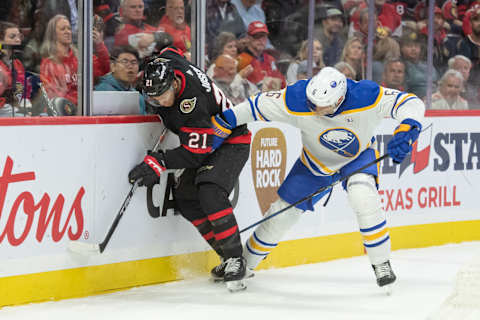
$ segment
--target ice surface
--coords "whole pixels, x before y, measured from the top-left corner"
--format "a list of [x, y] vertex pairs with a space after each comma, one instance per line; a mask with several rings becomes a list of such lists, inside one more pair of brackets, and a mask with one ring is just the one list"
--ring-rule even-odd
[[0, 320], [58, 320], [95, 319], [111, 320], [184, 319], [192, 320], [215, 319], [228, 320], [232, 319], [253, 320], [257, 319], [292, 320], [302, 319], [351, 320], [363, 319], [368, 320], [407, 320], [424, 319], [433, 314], [454, 290], [456, 274], [460, 268], [472, 260], [474, 256], [480, 255], [480, 242], [467, 242], [436, 247], [393, 251], [391, 262], [398, 279], [391, 296], [387, 296], [376, 284], [373, 272], [366, 256], [288, 268], [264, 270], [260, 271], [249, 281], [247, 290], [233, 294], [228, 292], [224, 284], [210, 282], [207, 276], [152, 286], [141, 287], [119, 292], [91, 297], [2, 308], [0, 312]]

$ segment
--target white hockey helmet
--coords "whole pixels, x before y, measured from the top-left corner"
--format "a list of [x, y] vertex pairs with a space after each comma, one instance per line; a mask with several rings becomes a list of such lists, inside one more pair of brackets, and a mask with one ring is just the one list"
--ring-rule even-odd
[[333, 106], [335, 107], [334, 112], [336, 111], [343, 101], [344, 101], [347, 89], [347, 81], [345, 75], [340, 72], [336, 69], [332, 67], [325, 67], [312, 77], [306, 88], [306, 93], [310, 108], [313, 112], [318, 107], [328, 107]]

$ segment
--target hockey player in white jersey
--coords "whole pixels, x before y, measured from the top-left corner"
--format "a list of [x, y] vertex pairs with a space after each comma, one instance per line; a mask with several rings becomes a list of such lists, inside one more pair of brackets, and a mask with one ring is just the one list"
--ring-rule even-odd
[[[253, 121], [278, 121], [290, 124], [301, 130], [303, 148], [301, 154], [278, 191], [280, 199], [272, 204], [265, 216], [273, 214], [358, 169], [379, 157], [374, 137], [374, 131], [383, 118], [390, 117], [399, 121], [399, 126], [394, 130], [392, 139], [387, 146], [388, 153], [395, 163], [400, 163], [411, 150], [411, 145], [418, 137], [421, 130], [425, 109], [424, 103], [413, 94], [382, 87], [371, 81], [365, 80], [357, 82], [346, 78], [343, 74], [331, 67], [325, 67], [319, 73], [309, 80], [301, 80], [283, 90], [261, 93], [215, 117], [214, 129], [225, 136], [232, 128]], [[373, 165], [359, 173], [355, 174], [343, 182], [343, 188], [347, 191], [349, 203], [356, 215], [365, 248], [371, 263], [379, 286], [383, 287], [391, 284], [397, 279], [390, 265], [390, 239], [385, 215], [377, 189], [378, 167]], [[296, 223], [304, 211], [313, 209], [313, 205], [332, 190], [328, 189], [322, 193], [303, 202], [259, 225], [246, 243], [244, 253], [247, 263], [247, 267], [253, 270], [275, 247], [289, 228]], [[212, 270], [212, 277], [221, 276], [223, 265], [221, 264]], [[216, 143], [221, 144], [221, 136]]]

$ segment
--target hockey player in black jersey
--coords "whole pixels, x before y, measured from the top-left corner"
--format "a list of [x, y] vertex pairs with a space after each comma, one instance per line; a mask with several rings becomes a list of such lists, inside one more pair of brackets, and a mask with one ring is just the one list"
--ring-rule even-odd
[[[132, 183], [138, 181], [139, 185], [152, 185], [158, 182], [160, 174], [167, 169], [185, 169], [173, 191], [176, 204], [182, 215], [195, 226], [202, 236], [217, 253], [221, 257], [222, 263], [211, 271], [214, 280], [224, 280], [231, 291], [245, 289], [245, 261], [242, 255], [242, 246], [238, 226], [228, 197], [233, 189], [241, 171], [249, 156], [251, 134], [245, 125], [235, 128], [231, 133], [215, 132], [212, 125], [215, 115], [231, 107], [231, 103], [220, 89], [197, 67], [184, 58], [182, 52], [173, 47], [167, 47], [145, 64], [142, 92], [150, 108], [163, 119], [165, 125], [169, 130], [178, 135], [181, 145], [174, 149], [148, 154], [143, 161], [130, 171], [128, 180]], [[217, 145], [222, 140], [217, 138], [223, 135], [229, 137], [221, 145]]]

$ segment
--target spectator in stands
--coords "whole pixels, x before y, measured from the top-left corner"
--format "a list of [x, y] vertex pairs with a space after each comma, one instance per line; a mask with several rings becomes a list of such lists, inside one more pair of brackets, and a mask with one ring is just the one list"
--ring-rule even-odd
[[10, 99], [8, 98], [9, 94], [8, 93], [9, 89], [8, 80], [6, 75], [2, 73], [0, 73], [0, 117], [12, 117], [17, 111], [18, 113], [18, 108], [14, 107], [6, 100]]
[[321, 18], [321, 27], [316, 35], [323, 47], [323, 60], [326, 66], [332, 66], [338, 62], [346, 40], [345, 39], [343, 33], [344, 26], [343, 13], [337, 8], [330, 7], [325, 9], [325, 16]]
[[191, 43], [191, 31], [185, 20], [185, 8], [183, 0], [167, 0], [166, 5], [165, 14], [160, 21], [159, 25], [159, 29], [171, 35], [173, 39], [173, 45], [184, 52], [190, 51]]
[[277, 86], [284, 87], [286, 85], [284, 77], [277, 68], [275, 58], [265, 52], [269, 32], [267, 27], [262, 21], [254, 21], [248, 26], [246, 50], [238, 56], [238, 70], [241, 70], [250, 64], [254, 71], [246, 78], [251, 82], [263, 90], [276, 90]]
[[[445, 21], [442, 11], [439, 7], [435, 6], [434, 13], [434, 29], [433, 33], [434, 37], [433, 58], [433, 63], [438, 72], [442, 75], [447, 69], [447, 63], [451, 53], [447, 49], [444, 44], [448, 31], [447, 29], [448, 25]], [[426, 37], [428, 34], [427, 21], [418, 24], [420, 31], [418, 31]]]
[[110, 58], [108, 50], [103, 40], [104, 30], [103, 20], [98, 15], [94, 15], [94, 21], [96, 21], [93, 26], [92, 31], [92, 38], [94, 47], [93, 50], [93, 63], [97, 67], [93, 69], [94, 81], [97, 81], [99, 77], [103, 76], [110, 71], [109, 62], [109, 58]]
[[256, 21], [260, 21], [266, 24], [266, 19], [265, 14], [263, 10], [259, 4], [256, 4], [257, 0], [231, 0], [232, 4], [234, 4], [243, 20], [245, 26], [249, 26], [252, 22]]
[[[375, 18], [376, 32], [384, 36], [401, 36], [401, 28], [402, 16], [397, 11], [396, 7], [392, 4], [386, 2], [386, 0], [375, 0], [375, 8], [376, 14]], [[351, 11], [351, 23], [349, 33], [350, 36], [356, 36], [365, 41], [368, 34], [368, 5], [367, 1], [351, 0], [344, 4], [348, 8], [352, 2], [354, 10]]]
[[346, 62], [342, 61], [340, 61], [334, 65], [334, 69], [335, 68], [345, 75], [347, 78], [354, 79], [356, 78], [356, 74], [355, 69]]
[[470, 76], [470, 72], [472, 68], [472, 64], [469, 58], [462, 55], [457, 55], [449, 59], [448, 64], [448, 68], [459, 71], [462, 75], [464, 79], [464, 89], [461, 93], [461, 96], [468, 101], [469, 107], [471, 109], [480, 109], [480, 102], [478, 96], [478, 88], [473, 85], [469, 80]]
[[372, 76], [372, 80], [378, 83], [382, 82], [381, 81], [384, 68], [384, 62], [388, 60], [399, 59], [401, 55], [400, 50], [400, 46], [397, 41], [390, 37], [386, 37], [379, 39], [375, 42], [374, 47], [372, 69], [373, 73]]
[[[474, 7], [465, 14], [465, 18], [463, 22], [463, 27], [466, 32], [466, 36], [458, 44], [458, 49], [457, 53], [471, 59], [472, 67], [468, 81], [469, 85], [470, 85], [478, 90], [480, 89], [480, 7]], [[477, 107], [478, 103], [474, 106]], [[476, 99], [478, 99], [478, 95]]]
[[236, 8], [229, 0], [208, 0], [207, 5], [206, 34], [207, 44], [209, 56], [214, 60], [212, 53], [212, 49], [214, 48], [214, 41], [221, 32], [229, 32], [235, 35], [238, 39], [246, 33], [246, 26], [243, 21]]
[[222, 53], [215, 61], [212, 78], [234, 105], [243, 102], [246, 98], [259, 92], [258, 88], [247, 80], [242, 78], [236, 71], [238, 62], [230, 56]]
[[[19, 59], [14, 57], [14, 50], [11, 48], [2, 48], [0, 52], [0, 74], [4, 80], [2, 82], [3, 91], [2, 98], [4, 99], [0, 99], [0, 108], [5, 108], [2, 113], [8, 114], [12, 115], [12, 106], [18, 106], [21, 98], [24, 93], [25, 70], [23, 65]], [[17, 25], [9, 22], [0, 21], [0, 45], [19, 45], [22, 43], [23, 37]], [[7, 108], [10, 113], [6, 112]]]
[[[223, 55], [227, 55], [235, 59], [236, 59], [238, 55], [237, 44], [237, 40], [234, 34], [227, 32], [221, 32], [218, 36], [215, 42], [215, 46], [214, 55], [211, 60], [215, 61], [218, 56]], [[254, 68], [249, 64], [243, 69], [238, 71], [238, 73], [242, 78], [246, 79], [250, 75]], [[213, 71], [216, 63], [212, 63], [207, 71], [207, 75], [211, 77], [213, 76]]]
[[122, 20], [118, 12], [118, 5], [117, 1], [93, 0], [94, 9], [94, 13], [102, 18], [104, 26], [104, 41], [108, 49], [111, 50], [114, 44], [114, 37], [117, 32], [122, 24]]
[[460, 72], [452, 69], [448, 69], [439, 81], [439, 90], [432, 95], [432, 109], [451, 110], [468, 110], [468, 102], [459, 95], [462, 90], [464, 81], [463, 77]]
[[150, 55], [154, 48], [154, 37], [151, 35], [158, 30], [154, 27], [143, 22], [144, 14], [144, 4], [143, 0], [122, 0], [119, 11], [123, 23], [115, 35], [114, 46], [122, 46], [129, 45], [138, 50], [140, 58]]
[[448, 28], [449, 32], [448, 32], [444, 41], [444, 44], [447, 55], [451, 57], [456, 54], [458, 42], [463, 38], [462, 21], [464, 16], [464, 12], [459, 12], [459, 6], [458, 0], [446, 0], [441, 7], [442, 13], [445, 20], [449, 27]]
[[[308, 44], [309, 44], [308, 40], [302, 41], [302, 43], [295, 59], [289, 66], [287, 72], [286, 76], [286, 80], [288, 85], [292, 84], [299, 80], [297, 75], [299, 64], [304, 61], [307, 62], [308, 56]], [[319, 40], [315, 39], [313, 41], [313, 48], [312, 57], [313, 59], [312, 68], [316, 68], [318, 70], [325, 66], [323, 62], [323, 50], [322, 45]]]
[[26, 69], [34, 72], [38, 74], [40, 73], [40, 64], [42, 59], [41, 54], [41, 47], [42, 45], [46, 27], [48, 21], [45, 16], [42, 9], [37, 9], [34, 14], [33, 29], [29, 39], [25, 47], [23, 54], [23, 61]]
[[404, 62], [399, 59], [392, 59], [386, 61], [384, 65], [383, 73], [381, 81], [381, 86], [389, 88], [396, 89], [400, 91], [405, 91], [405, 72], [406, 67]]
[[[95, 90], [102, 91], [137, 91], [135, 88], [137, 80], [137, 76], [139, 71], [139, 58], [138, 54], [134, 48], [127, 46], [114, 47], [111, 56], [111, 61], [110, 66], [111, 72], [100, 78], [99, 84], [95, 86]], [[143, 96], [141, 94], [139, 98], [140, 114], [146, 114], [145, 103]]]
[[[43, 58], [41, 62], [40, 71], [40, 77], [49, 98], [52, 99], [56, 97], [60, 97], [68, 99], [72, 103], [77, 104], [78, 84], [78, 78], [77, 74], [78, 70], [77, 50], [72, 43], [72, 33], [69, 20], [64, 15], [56, 15], [48, 22], [44, 40], [42, 47], [42, 54]], [[80, 108], [77, 108], [78, 114], [81, 114]]]
[[[416, 94], [419, 98], [423, 99], [426, 97], [427, 85], [427, 64], [422, 58], [423, 54], [422, 49], [422, 41], [417, 32], [412, 32], [402, 36], [400, 43], [401, 52], [406, 66], [406, 78], [405, 83], [406, 87], [406, 91]], [[435, 68], [433, 68], [432, 80], [435, 84], [438, 79], [438, 74]]]
[[214, 44], [210, 50], [211, 54], [209, 57], [211, 61], [215, 61], [218, 56], [223, 54], [227, 54], [234, 58], [238, 57], [237, 37], [233, 33], [229, 32], [222, 32], [214, 39]]
[[[364, 7], [363, 9], [357, 9], [356, 14], [352, 16], [348, 34], [350, 38], [355, 37], [359, 39], [363, 45], [367, 45], [368, 35], [369, 12], [368, 8]], [[375, 20], [375, 24], [377, 24], [379, 20]], [[375, 15], [375, 19], [377, 18]]]
[[348, 39], [343, 49], [342, 54], [340, 60], [346, 62], [355, 69], [356, 74], [356, 78], [353, 80], [360, 80], [365, 79], [365, 50], [363, 45], [361, 39], [354, 37]]

